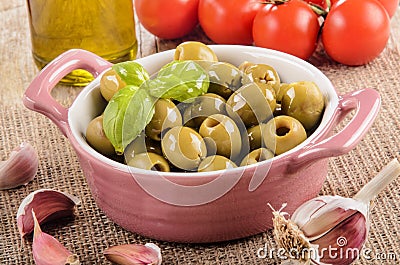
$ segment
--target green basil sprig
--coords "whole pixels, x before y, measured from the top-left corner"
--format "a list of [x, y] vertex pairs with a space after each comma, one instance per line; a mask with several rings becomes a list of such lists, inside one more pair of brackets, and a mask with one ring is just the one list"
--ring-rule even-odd
[[200, 65], [193, 61], [174, 61], [161, 68], [157, 75], [157, 77], [146, 82], [145, 84], [151, 95], [157, 98], [163, 98], [172, 99], [183, 102], [201, 95], [207, 92], [209, 85], [209, 77], [205, 70]]
[[175, 61], [163, 66], [154, 79], [149, 79], [149, 75], [141, 65], [132, 61], [116, 64], [112, 67], [127, 84], [127, 86], [117, 92], [112, 98], [107, 105], [103, 115], [103, 128], [106, 135], [114, 147], [117, 154], [122, 154], [126, 146], [140, 134], [151, 120], [154, 114], [154, 104], [158, 98], [165, 98], [177, 100], [183, 102], [194, 98], [207, 92], [209, 85], [209, 76], [201, 66], [192, 61]]

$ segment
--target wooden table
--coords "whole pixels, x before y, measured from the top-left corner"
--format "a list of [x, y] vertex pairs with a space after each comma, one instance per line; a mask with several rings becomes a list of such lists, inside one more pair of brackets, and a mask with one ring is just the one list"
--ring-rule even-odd
[[[90, 195], [75, 155], [68, 142], [51, 122], [38, 114], [33, 114], [22, 105], [21, 98], [26, 88], [38, 72], [32, 60], [26, 4], [24, 0], [5, 1], [1, 0], [0, 8], [0, 159], [5, 159], [11, 150], [22, 141], [32, 141], [38, 150], [41, 161], [37, 178], [25, 187], [8, 191], [0, 191], [0, 264], [33, 264], [29, 239], [25, 240], [24, 247], [19, 250], [20, 244], [15, 223], [15, 212], [22, 198], [35, 189], [56, 187], [78, 195], [84, 200], [78, 210], [80, 215], [61, 226], [48, 226], [46, 230], [80, 255], [85, 264], [106, 264], [101, 253], [106, 246], [121, 243], [143, 243], [151, 240], [133, 234], [112, 223], [95, 205]], [[389, 43], [381, 56], [369, 64], [358, 67], [349, 67], [332, 62], [320, 49], [309, 61], [321, 69], [332, 81], [339, 94], [366, 87], [372, 87], [378, 90], [382, 97], [382, 110], [374, 125], [363, 141], [350, 153], [330, 160], [329, 173], [321, 194], [333, 194], [350, 197], [388, 162], [394, 157], [398, 157], [400, 142], [400, 92], [400, 10], [391, 21], [392, 29]], [[267, 260], [258, 258], [255, 251], [265, 245], [274, 246], [272, 234], [268, 232], [256, 236], [236, 241], [217, 244], [193, 245], [157, 242], [163, 249], [165, 264], [276, 264], [280, 261], [277, 257]], [[376, 254], [394, 253], [397, 257], [397, 261], [386, 259], [384, 263], [369, 260], [364, 257], [356, 264], [398, 264], [400, 259], [399, 245], [400, 231], [400, 183], [398, 180], [377, 198], [371, 217], [371, 232], [366, 247]], [[189, 35], [179, 40], [159, 40], [149, 33], [137, 22], [137, 36], [139, 44], [138, 58], [169, 49], [186, 40], [199, 40], [207, 43], [212, 43], [199, 28]], [[73, 87], [58, 86], [52, 94], [63, 104], [68, 106], [82, 89]]]

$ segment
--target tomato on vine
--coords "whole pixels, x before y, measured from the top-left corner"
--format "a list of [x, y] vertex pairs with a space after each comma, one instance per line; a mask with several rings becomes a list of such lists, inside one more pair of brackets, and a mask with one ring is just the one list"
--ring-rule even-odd
[[303, 59], [307, 59], [312, 55], [316, 48], [320, 26], [318, 16], [310, 7], [306, 2], [299, 0], [288, 0], [290, 1], [279, 0], [274, 3], [266, 4], [257, 14], [253, 23], [253, 36], [255, 45], [258, 46], [282, 51], [296, 56]]
[[172, 0], [168, 1], [162, 0], [154, 0], [150, 1], [142, 0], [135, 0], [134, 3], [136, 12], [140, 22], [149, 32], [161, 38], [168, 39], [173, 39], [182, 37], [191, 32], [198, 23], [198, 4], [199, 0]]
[[257, 12], [262, 6], [261, 1], [257, 0], [200, 0], [198, 14], [201, 27], [209, 38], [216, 43], [221, 44], [237, 44], [250, 45], [253, 43], [252, 30], [253, 20]]
[[327, 54], [334, 60], [340, 63], [353, 66], [366, 64], [378, 56], [384, 49], [389, 38], [390, 30], [390, 19], [384, 7], [376, 0], [347, 0], [339, 1], [333, 5], [325, 20], [322, 31], [322, 43]]

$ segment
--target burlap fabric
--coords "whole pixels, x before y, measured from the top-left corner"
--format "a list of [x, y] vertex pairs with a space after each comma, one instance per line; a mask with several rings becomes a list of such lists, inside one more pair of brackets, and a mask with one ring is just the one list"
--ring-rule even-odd
[[[0, 191], [0, 264], [34, 264], [31, 249], [32, 238], [20, 239], [16, 224], [16, 213], [20, 203], [30, 192], [42, 188], [50, 188], [72, 193], [83, 201], [78, 205], [75, 218], [68, 218], [42, 226], [43, 230], [56, 238], [69, 249], [80, 256], [82, 264], [108, 264], [102, 253], [105, 248], [116, 244], [154, 242], [161, 247], [165, 264], [279, 264], [280, 260], [278, 256], [263, 258], [257, 257], [257, 250], [263, 247], [269, 249], [276, 248], [271, 231], [251, 237], [224, 243], [199, 245], [158, 242], [127, 231], [110, 221], [94, 203], [74, 152], [68, 141], [47, 118], [24, 108], [20, 99], [26, 87], [37, 73], [30, 55], [29, 31], [27, 25], [26, 7], [24, 0], [0, 2], [0, 89], [0, 160], [6, 159], [11, 150], [22, 142], [28, 141], [37, 149], [40, 159], [39, 170], [35, 179], [26, 186], [6, 191]], [[322, 52], [316, 53], [311, 62], [318, 67], [330, 78], [340, 94], [366, 87], [375, 88], [382, 95], [382, 108], [377, 119], [367, 135], [356, 148], [349, 153], [340, 157], [330, 159], [328, 176], [320, 194], [351, 197], [373, 176], [394, 157], [399, 157], [400, 136], [400, 97], [398, 91], [400, 91], [400, 61], [399, 41], [400, 13], [392, 21], [392, 35], [388, 45], [382, 55], [371, 63], [361, 67], [347, 67], [330, 61]], [[400, 264], [400, 180], [397, 180], [381, 193], [376, 200], [371, 216], [371, 228], [368, 240], [365, 246], [370, 251], [354, 264]], [[140, 45], [139, 56], [145, 56], [152, 53], [174, 47], [181, 41], [162, 41], [155, 39], [138, 25], [138, 36]], [[66, 105], [70, 104], [80, 89], [60, 87], [52, 94]], [[209, 41], [198, 30], [187, 38]]]

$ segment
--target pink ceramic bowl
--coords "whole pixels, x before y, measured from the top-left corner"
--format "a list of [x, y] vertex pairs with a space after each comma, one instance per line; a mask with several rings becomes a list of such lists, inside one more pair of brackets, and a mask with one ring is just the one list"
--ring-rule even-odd
[[[43, 69], [28, 88], [24, 96], [24, 103], [28, 108], [43, 114], [52, 120], [69, 140], [76, 152], [93, 196], [97, 204], [111, 220], [130, 231], [155, 239], [179, 242], [214, 242], [240, 238], [260, 233], [272, 227], [272, 213], [267, 203], [278, 209], [283, 203], [287, 203], [286, 211], [291, 213], [303, 202], [314, 197], [319, 193], [327, 174], [328, 158], [345, 154], [357, 145], [372, 124], [380, 108], [380, 98], [377, 92], [371, 89], [363, 89], [339, 97], [326, 76], [311, 64], [287, 54], [261, 48], [244, 46], [216, 45], [210, 47], [215, 51], [220, 60], [238, 65], [244, 61], [270, 64], [277, 70], [284, 82], [307, 80], [316, 82], [324, 94], [326, 101], [326, 108], [320, 126], [305, 142], [288, 152], [271, 159], [252, 166], [242, 167], [230, 170], [204, 173], [159, 173], [131, 168], [107, 158], [98, 153], [88, 145], [84, 137], [87, 126], [91, 119], [100, 114], [105, 106], [99, 91], [100, 74], [110, 67], [110, 63], [91, 53], [81, 50], [71, 50], [63, 54]], [[79, 68], [87, 69], [97, 78], [80, 93], [70, 108], [63, 107], [52, 98], [50, 93], [60, 79], [72, 70]], [[151, 73], [155, 73], [162, 66], [172, 60], [174, 51], [170, 50], [136, 60]], [[336, 133], [332, 132], [336, 125], [353, 109], [355, 114], [345, 127]]]

